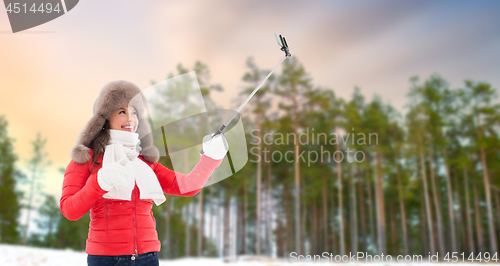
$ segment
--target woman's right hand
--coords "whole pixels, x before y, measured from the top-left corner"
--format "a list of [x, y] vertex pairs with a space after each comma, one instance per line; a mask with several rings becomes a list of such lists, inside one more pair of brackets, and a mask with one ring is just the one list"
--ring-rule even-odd
[[127, 158], [121, 158], [118, 162], [112, 163], [108, 165], [101, 168], [98, 172], [98, 183], [101, 188], [106, 191], [110, 191], [113, 187], [123, 185], [121, 186], [126, 186], [132, 182], [133, 178], [131, 174], [125, 167], [129, 161]]

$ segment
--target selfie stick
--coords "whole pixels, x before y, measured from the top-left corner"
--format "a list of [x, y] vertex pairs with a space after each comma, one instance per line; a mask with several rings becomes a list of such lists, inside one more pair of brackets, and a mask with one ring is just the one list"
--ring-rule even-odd
[[[217, 132], [212, 135], [212, 139], [213, 138], [222, 133], [223, 131], [236, 116], [247, 103], [268, 79], [273, 73], [276, 69], [287, 57], [291, 57], [287, 43], [284, 37], [275, 33], [275, 34], [277, 41], [281, 48], [281, 51], [285, 52], [285, 56], [272, 70], [266, 77], [253, 91], [246, 99], [231, 116], [219, 129]], [[200, 155], [203, 155], [204, 153], [203, 149], [200, 151]]]

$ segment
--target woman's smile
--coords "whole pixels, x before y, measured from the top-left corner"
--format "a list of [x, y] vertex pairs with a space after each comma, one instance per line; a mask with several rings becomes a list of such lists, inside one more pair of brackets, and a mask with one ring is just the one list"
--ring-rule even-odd
[[122, 130], [133, 132], [136, 130], [135, 127], [136, 126], [130, 125], [123, 125], [122, 128]]

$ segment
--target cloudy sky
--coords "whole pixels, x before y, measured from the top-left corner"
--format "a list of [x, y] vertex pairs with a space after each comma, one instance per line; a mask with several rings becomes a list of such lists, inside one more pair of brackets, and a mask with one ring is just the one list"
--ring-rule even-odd
[[423, 79], [439, 72], [454, 87], [461, 87], [464, 79], [488, 81], [497, 89], [500, 84], [500, 1], [400, 1], [396, 0], [358, 1], [205, 1], [197, 0], [175, 1], [112, 1], [82, 0], [73, 10], [57, 19], [26, 31], [12, 34], [5, 9], [0, 8], [0, 113], [9, 121], [9, 135], [15, 139], [15, 151], [19, 156], [18, 167], [23, 168], [30, 155], [31, 142], [39, 131], [47, 140], [47, 151], [52, 164], [46, 173], [45, 192], [59, 196], [62, 180], [56, 169], [67, 165], [70, 160], [69, 153], [79, 132], [91, 116], [93, 103], [103, 85], [111, 80], [126, 79], [146, 89], [152, 80], [161, 81], [180, 63], [190, 67], [198, 59], [208, 65], [212, 73], [212, 82], [221, 84], [225, 91], [215, 97], [221, 107], [234, 108], [239, 102], [234, 100], [243, 86], [241, 78], [245, 70], [245, 60], [252, 55], [259, 67], [271, 70], [283, 56], [274, 38], [274, 31], [287, 37], [291, 52], [304, 66], [315, 85], [333, 89], [338, 96], [349, 99], [355, 85], [359, 86], [363, 94], [370, 100], [375, 93], [404, 112], [409, 76], [418, 75]]

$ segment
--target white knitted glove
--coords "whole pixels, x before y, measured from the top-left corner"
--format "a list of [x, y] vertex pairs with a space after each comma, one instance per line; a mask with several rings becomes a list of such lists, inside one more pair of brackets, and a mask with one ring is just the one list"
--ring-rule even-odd
[[211, 135], [206, 135], [203, 139], [203, 148], [204, 154], [213, 159], [218, 160], [223, 159], [229, 148], [228, 144], [223, 134], [220, 134], [213, 138], [212, 137], [213, 134], [209, 134]]
[[106, 166], [101, 168], [98, 172], [98, 183], [101, 188], [106, 191], [110, 191], [113, 187], [118, 186], [125, 186], [131, 183], [133, 178], [131, 174], [125, 167], [129, 161], [127, 158], [121, 158], [118, 162], [112, 163]]

